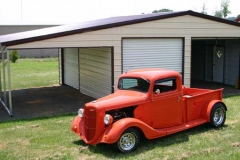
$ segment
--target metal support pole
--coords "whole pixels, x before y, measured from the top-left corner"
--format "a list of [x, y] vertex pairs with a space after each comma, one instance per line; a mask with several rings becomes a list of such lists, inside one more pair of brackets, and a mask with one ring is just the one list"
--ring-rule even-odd
[[[11, 112], [7, 106], [6, 101], [7, 103], [6, 92], [6, 84], [5, 69], [5, 65], [4, 61], [5, 63], [4, 59], [5, 61], [5, 57], [4, 53], [6, 48], [5, 46], [3, 47], [1, 47], [2, 55], [2, 65], [3, 79], [4, 96], [4, 101], [2, 101], [2, 97], [1, 96], [0, 101], [2, 105], [6, 110], [11, 117], [12, 113], [11, 114], [12, 110]], [[1, 91], [2, 93], [2, 90]]]
[[7, 62], [8, 66], [7, 65], [8, 69], [7, 67], [8, 71], [8, 86], [9, 100], [9, 104], [10, 116], [12, 116], [12, 102], [11, 87], [11, 74], [10, 65], [9, 50], [7, 50], [7, 60], [8, 64]]
[[[2, 78], [1, 71], [2, 73], [1, 68], [0, 66], [0, 68], [0, 99], [2, 99]], [[4, 50], [2, 46], [1, 49], [1, 54], [2, 54]], [[3, 57], [1, 55], [1, 60], [3, 60]], [[0, 60], [0, 62], [1, 62], [1, 61]]]
[[6, 83], [5, 70], [5, 63], [4, 65], [5, 56], [4, 51], [5, 53], [5, 48], [2, 53], [2, 67], [3, 77], [3, 81], [4, 95], [4, 101], [5, 105], [7, 105], [7, 101], [6, 98], [7, 100], [6, 95]]

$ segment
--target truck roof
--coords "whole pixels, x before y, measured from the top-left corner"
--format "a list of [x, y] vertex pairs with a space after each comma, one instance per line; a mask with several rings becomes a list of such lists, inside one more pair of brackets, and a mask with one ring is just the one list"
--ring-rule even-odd
[[171, 77], [178, 76], [182, 77], [181, 76], [179, 73], [179, 72], [172, 70], [161, 68], [146, 68], [142, 69], [136, 69], [127, 71], [122, 74], [121, 77], [141, 77], [141, 76], [145, 78], [151, 80], [153, 80], [157, 78]]

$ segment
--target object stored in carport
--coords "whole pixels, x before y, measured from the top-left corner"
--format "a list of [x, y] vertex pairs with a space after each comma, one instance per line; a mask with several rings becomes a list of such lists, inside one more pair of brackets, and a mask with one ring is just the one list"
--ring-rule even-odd
[[171, 134], [191, 128], [208, 122], [213, 127], [220, 127], [224, 125], [227, 110], [226, 106], [222, 101], [222, 89], [214, 90], [191, 88], [187, 88], [183, 86], [181, 76], [178, 72], [170, 70], [153, 68], [151, 69], [141, 69], [124, 72], [119, 78], [116, 92], [107, 96], [86, 104], [83, 109], [79, 109], [78, 114], [72, 124], [72, 131], [79, 135], [84, 142], [92, 145], [102, 143], [112, 144], [116, 149], [122, 152], [130, 152], [137, 148], [137, 147], [140, 142], [140, 135], [144, 135], [147, 139], [152, 139], [165, 136]]

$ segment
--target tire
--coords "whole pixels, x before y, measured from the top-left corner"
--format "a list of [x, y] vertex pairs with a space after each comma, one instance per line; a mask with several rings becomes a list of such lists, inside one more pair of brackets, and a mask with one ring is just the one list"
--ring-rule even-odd
[[116, 143], [114, 143], [114, 147], [115, 149], [124, 153], [130, 152], [135, 150], [139, 144], [140, 140], [140, 138], [139, 134], [137, 130], [132, 128], [128, 128], [130, 129], [125, 130]]
[[218, 127], [222, 127], [224, 125], [226, 118], [226, 110], [224, 105], [220, 103], [216, 103], [211, 110], [210, 117], [210, 123], [211, 127], [218, 128]]

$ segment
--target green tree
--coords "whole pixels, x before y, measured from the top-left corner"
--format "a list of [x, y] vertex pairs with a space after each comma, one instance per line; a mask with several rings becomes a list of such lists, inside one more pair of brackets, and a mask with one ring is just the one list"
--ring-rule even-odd
[[166, 12], [172, 12], [173, 10], [168, 9], [164, 8], [163, 9], [157, 10], [152, 11], [152, 13]]
[[10, 53], [10, 60], [14, 63], [18, 60], [19, 56], [18, 50], [11, 50]]
[[215, 11], [215, 12], [214, 16], [219, 18], [223, 18], [223, 14], [222, 11]]
[[201, 13], [203, 14], [207, 14], [206, 9], [207, 11], [206, 7], [206, 3], [204, 3], [202, 7], [202, 9]]
[[231, 11], [229, 9], [229, 5], [230, 1], [228, 0], [222, 0], [221, 6], [221, 10], [215, 11], [214, 17], [215, 16], [221, 18], [226, 18], [229, 13], [230, 15]]
[[231, 11], [229, 9], [229, 5], [230, 1], [228, 0], [222, 0], [222, 3], [221, 4], [223, 17], [226, 18], [229, 13], [230, 15]]

